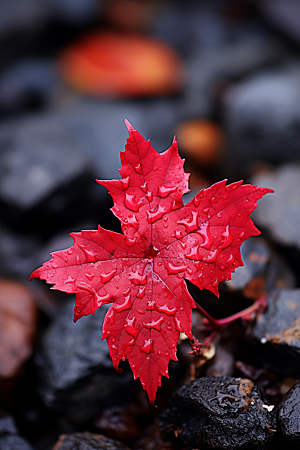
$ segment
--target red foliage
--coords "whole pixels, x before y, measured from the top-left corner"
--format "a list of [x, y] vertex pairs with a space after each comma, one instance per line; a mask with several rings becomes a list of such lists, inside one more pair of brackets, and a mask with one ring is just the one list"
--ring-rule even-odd
[[249, 216], [256, 206], [256, 201], [272, 190], [250, 185], [243, 185], [241, 181], [226, 185], [226, 179], [200, 192], [187, 205], [183, 206], [182, 195], [188, 191], [188, 177], [183, 168], [183, 162], [178, 153], [176, 139], [168, 150], [160, 155], [126, 120], [129, 136], [125, 150], [121, 155], [121, 180], [97, 181], [108, 189], [114, 201], [113, 213], [121, 220], [123, 235], [101, 228], [72, 234], [74, 245], [68, 249], [52, 253], [52, 259], [33, 272], [31, 278], [38, 277], [53, 285], [53, 289], [76, 294], [75, 314], [74, 321], [95, 311], [104, 304], [113, 303], [104, 320], [102, 340], [106, 337], [114, 367], [118, 369], [119, 360], [128, 359], [135, 379], [139, 378], [152, 404], [155, 399], [157, 388], [160, 384], [162, 375], [168, 377], [168, 365], [170, 360], [176, 360], [176, 348], [180, 332], [184, 332], [192, 341], [191, 322], [192, 308], [196, 307], [183, 279], [187, 279], [202, 289], [206, 288], [218, 296], [218, 282], [231, 279], [231, 273], [242, 264], [239, 245], [250, 236], [260, 234]]

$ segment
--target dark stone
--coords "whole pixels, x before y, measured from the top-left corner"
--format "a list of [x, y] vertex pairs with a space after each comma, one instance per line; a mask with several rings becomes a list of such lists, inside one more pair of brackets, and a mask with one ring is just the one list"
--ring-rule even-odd
[[300, 289], [276, 289], [268, 296], [267, 300], [268, 306], [267, 311], [260, 315], [252, 331], [252, 338], [249, 342], [253, 348], [253, 352], [256, 362], [255, 366], [260, 366], [272, 372], [292, 377], [300, 377], [300, 320], [299, 316], [300, 308]]
[[41, 2], [38, 0], [10, 0], [12, 1], [0, 0], [0, 7], [1, 12], [0, 19], [0, 37], [5, 38], [9, 37], [13, 34], [22, 31], [32, 31], [33, 27], [35, 29], [43, 24], [48, 17], [49, 13], [47, 2]]
[[1, 450], [33, 450], [33, 447], [26, 441], [21, 437], [16, 435], [7, 435], [5, 436], [0, 436], [0, 446]]
[[231, 161], [240, 177], [248, 174], [252, 163], [259, 161], [274, 164], [279, 164], [288, 161], [299, 161], [300, 131], [300, 89], [298, 81], [300, 70], [299, 64], [294, 67], [279, 71], [260, 73], [247, 78], [229, 88], [224, 96], [223, 115], [224, 121], [229, 137], [231, 152]]
[[276, 193], [268, 195], [261, 199], [256, 210], [253, 212], [253, 218], [257, 225], [262, 227], [268, 230], [275, 241], [280, 244], [286, 246], [293, 246], [300, 250], [300, 231], [299, 227], [300, 217], [300, 200], [299, 196], [300, 184], [300, 164], [289, 164], [281, 167], [277, 170], [273, 172], [265, 172], [259, 173], [251, 179], [251, 182], [257, 185], [274, 189]]
[[246, 292], [248, 297], [255, 298], [256, 296], [255, 287], [259, 297], [260, 291], [269, 291], [275, 287], [295, 287], [295, 277], [286, 264], [278, 255], [276, 255], [267, 242], [261, 237], [253, 237], [246, 240], [241, 247], [241, 254], [244, 265], [237, 268], [233, 274], [231, 280], [225, 283], [232, 289], [244, 289], [248, 287]]
[[298, 449], [300, 444], [300, 383], [297, 383], [287, 394], [279, 405], [279, 409], [278, 418], [280, 429], [286, 443], [294, 449]]
[[132, 373], [127, 365], [123, 364], [124, 370], [122, 374], [116, 372], [112, 365], [106, 341], [101, 339], [101, 332], [104, 316], [107, 310], [105, 306], [96, 311], [95, 316], [82, 317], [75, 325], [73, 321], [73, 315], [74, 301], [67, 301], [57, 314], [55, 319], [45, 334], [36, 357], [39, 381], [38, 390], [44, 402], [49, 406], [63, 413], [76, 422], [82, 422], [91, 418], [98, 412], [108, 406], [124, 404], [130, 400], [139, 389], [139, 383], [133, 381]]
[[263, 15], [270, 24], [281, 32], [285, 33], [288, 37], [292, 37], [299, 45], [300, 41], [300, 33], [299, 26], [300, 14], [300, 3], [296, 0], [266, 0], [259, 3], [259, 8]]
[[269, 431], [275, 429], [276, 419], [272, 406], [268, 409], [263, 400], [259, 389], [249, 380], [240, 378], [218, 377], [203, 377], [182, 386], [172, 397], [160, 416], [160, 424], [164, 431], [178, 448], [188, 447], [195, 448], [220, 450], [249, 449], [269, 449], [275, 434]]
[[43, 59], [29, 59], [18, 62], [3, 72], [0, 78], [0, 114], [2, 115], [20, 111], [25, 109], [34, 109], [46, 104], [49, 99], [53, 96], [60, 83], [59, 82], [58, 76], [55, 72], [54, 61]]
[[18, 433], [17, 430], [14, 420], [12, 417], [12, 416], [7, 415], [7, 416], [0, 417], [0, 436], [4, 434], [16, 434]]
[[130, 450], [127, 446], [119, 441], [112, 439], [106, 437], [100, 434], [94, 434], [87, 432], [81, 433], [74, 433], [66, 435], [60, 435], [59, 439], [53, 448], [53, 450]]

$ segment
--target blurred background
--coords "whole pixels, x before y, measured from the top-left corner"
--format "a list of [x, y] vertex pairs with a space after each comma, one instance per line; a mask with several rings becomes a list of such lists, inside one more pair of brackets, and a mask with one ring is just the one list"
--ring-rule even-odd
[[[190, 195], [218, 180], [228, 178], [231, 182], [240, 179], [276, 189], [276, 195], [262, 200], [254, 218], [266, 237], [261, 252], [268, 252], [266, 244], [280, 252], [288, 268], [280, 282], [288, 286], [298, 286], [300, 194], [300, 2], [295, 0], [0, 0], [0, 276], [0, 389], [0, 412], [11, 411], [38, 448], [50, 448], [58, 430], [68, 430], [69, 422], [60, 422], [42, 434], [45, 421], [42, 410], [57, 400], [53, 392], [45, 394], [41, 408], [31, 388], [32, 404], [25, 398], [20, 408], [18, 386], [24, 387], [37, 368], [31, 356], [39, 337], [53, 320], [62, 296], [49, 294], [49, 288], [36, 281], [29, 286], [28, 279], [31, 272], [49, 258], [49, 252], [72, 245], [68, 232], [101, 226], [117, 231], [121, 228], [109, 209], [113, 205], [106, 191], [93, 180], [119, 178], [120, 151], [124, 149], [127, 133], [124, 123], [125, 117], [160, 152], [169, 147], [175, 134], [178, 138], [180, 153], [186, 159], [185, 170], [191, 172]], [[38, 438], [31, 430], [42, 423]], [[239, 289], [249, 283], [249, 278], [236, 284]], [[247, 298], [256, 299], [253, 290]]]

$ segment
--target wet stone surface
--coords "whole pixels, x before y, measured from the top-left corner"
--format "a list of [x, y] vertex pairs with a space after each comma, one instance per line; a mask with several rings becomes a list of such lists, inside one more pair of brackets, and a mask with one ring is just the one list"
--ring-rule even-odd
[[251, 182], [259, 186], [264, 186], [274, 189], [275, 195], [272, 194], [261, 200], [253, 215], [253, 219], [259, 227], [262, 227], [268, 230], [275, 241], [282, 245], [295, 247], [299, 252], [300, 246], [300, 233], [299, 229], [300, 213], [300, 200], [299, 196], [300, 184], [300, 164], [287, 164], [281, 166], [278, 170], [259, 173], [251, 179]]
[[53, 448], [53, 450], [116, 450], [130, 450], [127, 446], [119, 441], [105, 437], [104, 435], [98, 434], [94, 434], [87, 432], [81, 433], [75, 433], [67, 435], [60, 435], [59, 439]]
[[224, 377], [202, 377], [183, 386], [174, 394], [160, 416], [160, 425], [165, 433], [178, 449], [184, 447], [222, 450], [227, 449], [257, 449], [262, 450], [270, 447], [274, 437], [276, 426], [275, 413], [272, 406], [267, 406], [261, 396], [260, 390], [248, 379]]
[[290, 445], [293, 449], [299, 448], [300, 442], [300, 383], [297, 383], [287, 394], [284, 398], [280, 404], [278, 408], [279, 409], [278, 418], [280, 429], [284, 440], [286, 444]]
[[96, 312], [95, 316], [83, 317], [74, 326], [73, 315], [74, 301], [67, 301], [57, 314], [56, 318], [46, 332], [35, 358], [38, 372], [39, 384], [38, 390], [44, 402], [49, 406], [68, 416], [75, 422], [82, 422], [89, 419], [106, 406], [126, 403], [131, 399], [140, 387], [138, 383], [133, 381], [132, 374], [125, 365], [123, 373], [117, 373], [113, 368], [106, 341], [101, 340], [101, 332], [104, 316], [108, 308], [104, 306]]
[[224, 116], [234, 157], [234, 162], [240, 173], [245, 173], [245, 161], [249, 168], [250, 162], [263, 161], [274, 164], [278, 164], [289, 161], [299, 161], [300, 126], [300, 109], [299, 105], [300, 93], [298, 82], [300, 67], [296, 65], [291, 68], [282, 71], [261, 73], [245, 79], [227, 91], [224, 106]]
[[241, 254], [244, 265], [237, 268], [230, 281], [226, 282], [227, 286], [234, 290], [242, 289], [245, 296], [255, 299], [269, 291], [275, 287], [294, 287], [296, 282], [293, 273], [286, 264], [271, 248], [267, 241], [261, 237], [250, 238], [244, 242], [241, 248]]
[[258, 365], [267, 369], [283, 375], [299, 377], [300, 371], [300, 289], [279, 289], [274, 291], [267, 297], [268, 309], [264, 314], [260, 315], [252, 332], [252, 338], [250, 344], [253, 348], [253, 353]]

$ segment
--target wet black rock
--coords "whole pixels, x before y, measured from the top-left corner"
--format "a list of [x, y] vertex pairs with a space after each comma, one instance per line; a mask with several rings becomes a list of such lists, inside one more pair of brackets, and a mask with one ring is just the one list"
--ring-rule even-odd
[[104, 316], [107, 310], [105, 306], [96, 311], [95, 316], [82, 317], [75, 325], [73, 321], [73, 315], [74, 301], [66, 301], [66, 303], [57, 314], [56, 318], [44, 335], [39, 349], [36, 356], [36, 360], [39, 382], [38, 390], [43, 400], [48, 406], [57, 410], [66, 415], [72, 420], [79, 423], [91, 418], [105, 407], [118, 404], [124, 404], [131, 399], [140, 387], [139, 383], [133, 381], [132, 373], [127, 365], [121, 365], [124, 369], [122, 374], [118, 373], [113, 369], [106, 341], [101, 339], [101, 332]]
[[256, 361], [256, 366], [260, 366], [272, 372], [292, 377], [300, 377], [300, 289], [276, 289], [267, 298], [268, 307], [267, 311], [260, 315], [252, 332], [252, 337], [249, 341], [252, 347], [254, 357]]
[[33, 447], [24, 439], [18, 435], [18, 432], [13, 419], [11, 416], [0, 417], [0, 450], [33, 450]]
[[31, 58], [16, 63], [1, 74], [0, 81], [0, 115], [9, 114], [26, 110], [35, 109], [45, 105], [55, 94], [60, 84], [58, 76], [55, 71], [55, 66], [53, 61], [46, 59], [35, 59]]
[[268, 171], [259, 173], [251, 179], [251, 182], [259, 186], [271, 188], [275, 190], [274, 194], [265, 196], [259, 203], [257, 208], [253, 214], [253, 218], [257, 225], [262, 227], [268, 230], [275, 241], [282, 245], [289, 246], [293, 246], [299, 250], [300, 248], [300, 231], [299, 227], [300, 217], [300, 200], [299, 196], [300, 184], [300, 164], [288, 164], [281, 166], [278, 170], [272, 171]]
[[232, 162], [238, 171], [240, 176], [248, 173], [252, 162], [261, 161], [273, 164], [277, 164], [289, 161], [299, 161], [300, 129], [300, 88], [298, 83], [300, 68], [297, 63], [294, 67], [281, 71], [260, 73], [246, 79], [228, 89], [224, 98], [224, 104], [223, 115], [232, 150]]
[[33, 450], [33, 447], [25, 440], [21, 437], [16, 435], [7, 435], [5, 436], [0, 436], [0, 446], [1, 450]]
[[273, 405], [268, 406], [264, 402], [259, 389], [248, 379], [224, 377], [203, 377], [182, 386], [173, 396], [160, 416], [160, 424], [167, 436], [172, 439], [177, 448], [185, 447], [220, 450], [249, 449], [257, 449], [261, 450], [269, 448], [273, 440], [276, 427], [276, 420]]
[[298, 449], [300, 445], [300, 383], [297, 383], [287, 394], [282, 401], [279, 406], [279, 410], [278, 417], [280, 429], [284, 439], [284, 441], [294, 449]]
[[277, 255], [273, 251], [265, 239], [261, 237], [252, 237], [243, 243], [241, 249], [242, 258], [244, 265], [237, 268], [232, 275], [232, 279], [226, 283], [231, 289], [244, 289], [248, 286], [248, 296], [255, 295], [257, 289], [257, 295], [260, 291], [269, 291], [275, 287], [295, 287], [295, 279], [294, 275], [284, 261]]
[[74, 433], [66, 435], [60, 435], [59, 439], [53, 448], [53, 450], [112, 450], [130, 450], [127, 446], [119, 441], [112, 439], [106, 437], [100, 434], [94, 434], [87, 432], [81, 433]]
[[17, 429], [13, 418], [11, 417], [13, 416], [6, 415], [2, 417], [0, 417], [0, 435], [5, 434], [17, 434]]
[[266, 0], [259, 3], [259, 7], [263, 15], [271, 26], [286, 34], [288, 37], [292, 37], [299, 45], [300, 41], [300, 33], [299, 29], [300, 11], [300, 3], [296, 0]]

